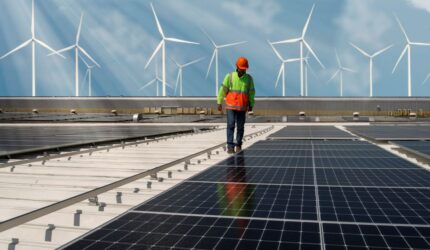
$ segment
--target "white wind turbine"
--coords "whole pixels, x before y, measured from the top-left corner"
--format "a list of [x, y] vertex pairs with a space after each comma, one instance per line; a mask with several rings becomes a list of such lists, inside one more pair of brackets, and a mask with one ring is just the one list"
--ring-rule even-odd
[[247, 41], [244, 41], [226, 44], [221, 45], [217, 45], [214, 41], [204, 29], [202, 28], [203, 33], [206, 35], [212, 44], [214, 48], [212, 56], [209, 64], [208, 69], [206, 76], [206, 78], [207, 78], [210, 72], [211, 67], [214, 60], [215, 60], [215, 79], [216, 85], [215, 83], [216, 90], [215, 92], [217, 97], [218, 93], [219, 89], [218, 90], [219, 82], [218, 70], [219, 66], [218, 62], [219, 56], [219, 49], [235, 46], [242, 44], [247, 43]]
[[285, 79], [286, 75], [285, 70], [285, 65], [289, 63], [300, 61], [302, 60], [300, 58], [290, 59], [284, 59], [276, 49], [270, 41], [268, 41], [272, 49], [278, 58], [281, 62], [281, 64], [277, 78], [276, 82], [275, 87], [276, 88], [279, 82], [280, 77], [282, 76], [282, 96], [285, 96]]
[[172, 58], [171, 58], [173, 62], [177, 65], [178, 69], [177, 79], [176, 81], [175, 90], [175, 94], [176, 92], [179, 84], [180, 94], [180, 96], [183, 96], [183, 69], [189, 66], [198, 62], [202, 61], [205, 58], [200, 58], [192, 61], [185, 64], [180, 64]]
[[317, 78], [318, 78], [316, 74], [309, 63], [309, 50], [305, 58], [304, 59], [304, 78], [305, 92], [305, 96], [308, 96], [308, 70]]
[[77, 32], [75, 44], [57, 51], [57, 53], [62, 53], [74, 49], [75, 53], [75, 96], [79, 96], [79, 52], [81, 52], [89, 59], [98, 67], [100, 68], [100, 66], [79, 44], [81, 31], [82, 27], [83, 17], [83, 12], [81, 15], [79, 24]]
[[[140, 88], [139, 91], [140, 91], [155, 83], [156, 85], [156, 96], [159, 96], [159, 84], [163, 84], [163, 79], [160, 78], [158, 72], [158, 63], [156, 63], [155, 68], [156, 75], [155, 78], [150, 81]], [[170, 88], [173, 88], [170, 84], [166, 83], [166, 86]]]
[[312, 55], [318, 62], [321, 66], [322, 68], [326, 68], [324, 66], [317, 56], [314, 52], [312, 48], [305, 39], [306, 33], [313, 13], [315, 6], [315, 4], [313, 5], [302, 32], [301, 36], [297, 38], [289, 39], [271, 43], [274, 44], [291, 44], [296, 43], [298, 42], [300, 46], [300, 59], [301, 57], [300, 66], [300, 74], [301, 92], [301, 96], [305, 95], [304, 94], [304, 45]]
[[32, 0], [32, 7], [31, 28], [31, 38], [15, 48], [1, 57], [0, 56], [0, 60], [1, 60], [25, 47], [26, 47], [31, 44], [32, 48], [32, 96], [36, 96], [36, 49], [35, 45], [38, 44], [56, 54], [64, 58], [66, 58], [64, 56], [58, 53], [57, 52], [42, 41], [36, 38], [35, 31], [35, 7], [34, 0]]
[[150, 4], [156, 22], [157, 28], [162, 38], [160, 42], [154, 51], [146, 65], [145, 68], [146, 69], [160, 49], [162, 50], [162, 96], [166, 96], [166, 53], [165, 49], [166, 41], [179, 43], [192, 44], [196, 44], [198, 45], [199, 43], [183, 40], [175, 38], [166, 37], [164, 34], [162, 27], [159, 21], [152, 3]]
[[91, 98], [92, 94], [92, 69], [97, 66], [95, 65], [90, 65], [85, 61], [83, 57], [79, 56], [82, 61], [83, 61], [87, 68], [86, 72], [84, 76], [84, 82], [87, 78], [88, 75], [88, 81], [89, 95]]
[[343, 72], [356, 72], [346, 67], [343, 67], [340, 60], [337, 50], [335, 51], [338, 67], [337, 71], [335, 72], [328, 82], [332, 81], [337, 75], [339, 75], [340, 87], [340, 95], [342, 98], [343, 94]]
[[352, 43], [350, 43], [351, 45], [352, 46], [362, 54], [367, 57], [369, 58], [369, 86], [370, 92], [369, 96], [372, 97], [373, 95], [373, 59], [377, 56], [381, 54], [391, 48], [393, 45], [388, 46], [378, 51], [371, 55]]
[[395, 17], [403, 34], [404, 34], [406, 40], [406, 44], [404, 49], [398, 59], [393, 69], [392, 73], [394, 73], [400, 61], [403, 57], [407, 50], [408, 57], [407, 61], [408, 65], [408, 96], [410, 97], [412, 94], [412, 90], [411, 61], [411, 49], [412, 45], [417, 46], [430, 46], [430, 43], [415, 42], [411, 42], [402, 24], [397, 16], [395, 14]]

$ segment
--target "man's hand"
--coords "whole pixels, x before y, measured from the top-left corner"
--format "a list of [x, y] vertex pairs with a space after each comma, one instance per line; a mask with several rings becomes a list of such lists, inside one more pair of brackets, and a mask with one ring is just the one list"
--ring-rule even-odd
[[218, 108], [217, 108], [219, 112], [222, 112], [222, 105], [220, 104], [218, 104]]

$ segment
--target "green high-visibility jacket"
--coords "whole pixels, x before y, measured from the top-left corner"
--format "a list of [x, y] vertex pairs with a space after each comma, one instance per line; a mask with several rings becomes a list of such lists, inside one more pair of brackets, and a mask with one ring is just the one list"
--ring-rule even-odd
[[[224, 99], [229, 91], [236, 91], [246, 93], [248, 94], [248, 99], [249, 107], [254, 107], [254, 103], [255, 91], [253, 79], [250, 75], [246, 73], [241, 77], [239, 77], [237, 72], [233, 72], [227, 74], [224, 79], [223, 82], [222, 86], [221, 86], [218, 94], [217, 101], [218, 104], [222, 104], [223, 99]], [[230, 75], [234, 76], [232, 78], [232, 86], [230, 86]]]

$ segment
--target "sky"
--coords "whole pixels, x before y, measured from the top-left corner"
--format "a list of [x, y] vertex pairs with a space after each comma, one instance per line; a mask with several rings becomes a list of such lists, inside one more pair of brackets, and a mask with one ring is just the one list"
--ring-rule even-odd
[[[371, 54], [389, 45], [394, 47], [374, 59], [374, 96], [407, 96], [407, 61], [404, 57], [393, 74], [393, 68], [405, 45], [405, 39], [394, 17], [395, 13], [400, 18], [412, 42], [430, 42], [430, 0], [217, 0], [35, 0], [36, 10], [36, 37], [57, 50], [74, 44], [81, 12], [84, 16], [80, 44], [102, 67], [92, 69], [92, 91], [94, 96], [156, 96], [156, 85], [140, 89], [155, 77], [156, 63], [161, 68], [161, 53], [145, 70], [145, 65], [161, 39], [150, 6], [152, 1], [166, 36], [193, 41], [200, 45], [166, 43], [166, 55], [167, 82], [174, 88], [166, 90], [169, 96], [176, 96], [180, 92], [174, 90], [178, 70], [170, 57], [182, 64], [203, 57], [203, 61], [185, 68], [183, 75], [183, 96], [215, 96], [215, 81], [214, 68], [206, 75], [213, 50], [212, 44], [204, 34], [202, 28], [219, 44], [247, 41], [244, 45], [221, 49], [219, 53], [219, 80], [234, 69], [236, 57], [243, 56], [248, 57], [250, 66], [249, 73], [253, 76], [258, 96], [282, 96], [281, 83], [275, 87], [280, 63], [267, 41], [277, 41], [299, 37], [313, 4], [315, 9], [305, 38], [325, 66], [323, 69], [314, 58], [309, 57], [308, 96], [340, 96], [339, 78], [328, 81], [338, 68], [335, 55], [337, 49], [343, 66], [350, 68], [355, 72], [344, 72], [344, 96], [369, 96], [369, 60], [351, 46], [351, 41]], [[66, 59], [56, 56], [47, 56], [50, 52], [42, 47], [36, 45], [36, 95], [41, 96], [75, 96], [75, 72], [73, 51], [64, 53]], [[31, 0], [0, 0], [0, 57], [31, 37]], [[0, 61], [0, 96], [31, 96], [31, 48], [27, 47], [7, 57]], [[430, 96], [430, 80], [423, 83], [430, 70], [430, 47], [412, 46], [412, 96]], [[286, 65], [286, 96], [300, 96], [299, 62]], [[275, 46], [284, 58], [299, 58], [298, 44], [281, 44]], [[80, 61], [80, 96], [88, 96], [88, 78], [84, 78], [87, 68]]]

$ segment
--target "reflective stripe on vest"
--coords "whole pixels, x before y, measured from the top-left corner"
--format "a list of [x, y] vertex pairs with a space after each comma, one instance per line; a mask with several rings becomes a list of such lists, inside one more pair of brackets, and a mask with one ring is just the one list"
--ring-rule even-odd
[[228, 92], [226, 96], [226, 109], [241, 111], [246, 111], [247, 107], [248, 107], [249, 93], [249, 88], [248, 91], [231, 90], [233, 86], [233, 73], [230, 73], [230, 80], [229, 82], [230, 84]]

